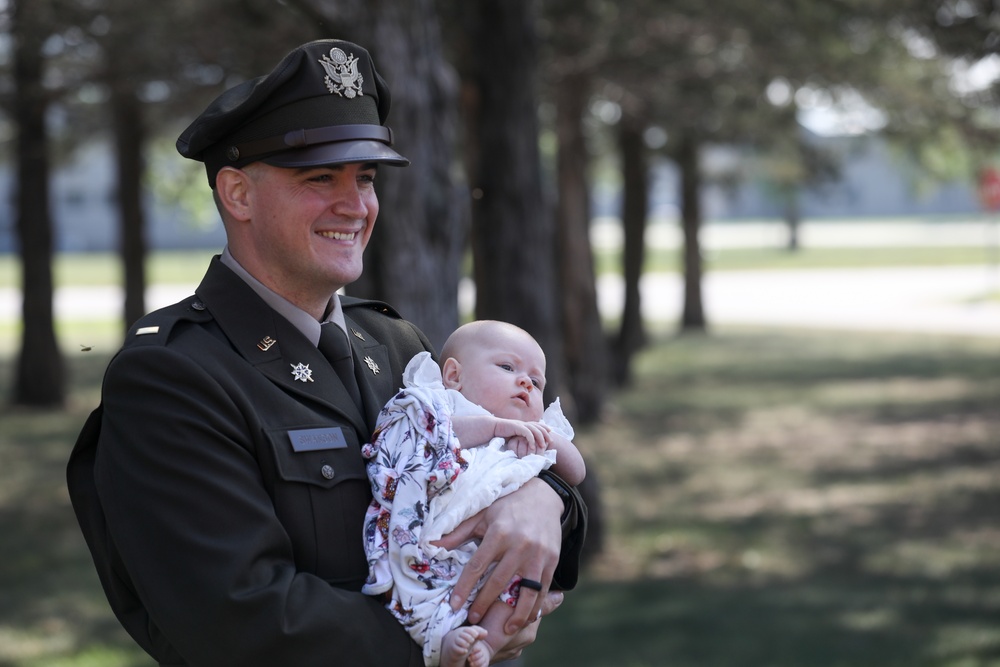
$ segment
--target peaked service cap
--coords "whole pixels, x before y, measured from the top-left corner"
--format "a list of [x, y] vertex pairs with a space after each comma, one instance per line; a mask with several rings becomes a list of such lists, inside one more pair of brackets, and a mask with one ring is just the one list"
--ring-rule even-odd
[[385, 82], [378, 74], [367, 50], [351, 42], [329, 39], [311, 42], [294, 49], [267, 75], [243, 82], [224, 92], [209, 105], [177, 139], [177, 149], [181, 155], [205, 163], [210, 186], [214, 189], [217, 174], [223, 166], [242, 167], [257, 160], [278, 167], [307, 167], [353, 162], [376, 162], [404, 166], [410, 161], [392, 149], [392, 131], [384, 124], [390, 108], [390, 92]]

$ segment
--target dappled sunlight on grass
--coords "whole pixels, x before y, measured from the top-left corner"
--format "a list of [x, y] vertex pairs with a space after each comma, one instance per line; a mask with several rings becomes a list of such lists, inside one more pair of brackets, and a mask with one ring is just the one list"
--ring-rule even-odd
[[584, 584], [547, 623], [538, 646], [529, 655], [528, 666], [554, 664], [569, 650], [569, 664], [604, 665], [938, 666], [1000, 664], [1000, 534], [995, 519], [1000, 498], [1000, 382], [995, 378], [1000, 352], [994, 340], [755, 331], [672, 338], [642, 354], [634, 386], [622, 393], [605, 421], [578, 438], [592, 470], [600, 477], [606, 549], [591, 563]]
[[[81, 355], [68, 357], [69, 391], [65, 410], [16, 409], [4, 406], [0, 411], [3, 427], [0, 444], [0, 529], [4, 544], [4, 555], [0, 570], [0, 588], [4, 596], [0, 608], [0, 665], [23, 667], [93, 666], [98, 667], [149, 667], [149, 659], [127, 636], [111, 613], [74, 516], [65, 485], [65, 467], [74, 441], [86, 415], [99, 401], [99, 382], [108, 359], [105, 355]], [[10, 377], [10, 358], [0, 358], [0, 377]]]
[[[619, 394], [603, 422], [582, 430], [577, 440], [600, 487], [605, 544], [561, 609], [543, 621], [540, 640], [525, 654], [528, 667], [571, 664], [586, 667], [980, 667], [1000, 665], [1000, 437], [1000, 347], [995, 340], [917, 336], [844, 335], [730, 328], [714, 335], [665, 338], [637, 359], [635, 385]], [[3, 411], [0, 441], [0, 524], [5, 550], [0, 572], [0, 665], [14, 667], [110, 666], [148, 667], [149, 663], [111, 616], [64, 489], [64, 463], [85, 416], [97, 403], [98, 385], [110, 352], [69, 354], [71, 389], [66, 411]], [[9, 377], [9, 359], [0, 358], [0, 377]]]

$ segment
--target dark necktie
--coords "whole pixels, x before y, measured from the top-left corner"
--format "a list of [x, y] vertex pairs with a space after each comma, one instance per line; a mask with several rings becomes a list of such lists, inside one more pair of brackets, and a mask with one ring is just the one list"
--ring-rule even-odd
[[336, 324], [326, 323], [321, 326], [321, 334], [318, 346], [321, 353], [328, 359], [350, 395], [359, 409], [363, 412], [363, 406], [359, 388], [354, 372], [353, 356], [350, 344], [345, 334]]

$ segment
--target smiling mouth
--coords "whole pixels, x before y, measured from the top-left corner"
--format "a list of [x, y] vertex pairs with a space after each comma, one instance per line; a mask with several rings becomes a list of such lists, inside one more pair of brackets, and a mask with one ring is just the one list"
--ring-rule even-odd
[[357, 236], [357, 232], [348, 232], [326, 231], [321, 231], [317, 234], [327, 239], [350, 241], [354, 240]]

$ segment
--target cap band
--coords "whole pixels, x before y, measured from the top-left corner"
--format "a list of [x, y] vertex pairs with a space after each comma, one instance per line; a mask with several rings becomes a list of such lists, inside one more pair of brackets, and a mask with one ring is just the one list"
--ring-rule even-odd
[[392, 145], [392, 132], [389, 127], [369, 124], [356, 124], [354, 125], [340, 125], [309, 129], [301, 129], [288, 132], [281, 136], [271, 137], [230, 146], [227, 150], [227, 157], [232, 161], [251, 158], [289, 149], [306, 147], [318, 144], [346, 141], [373, 140]]

